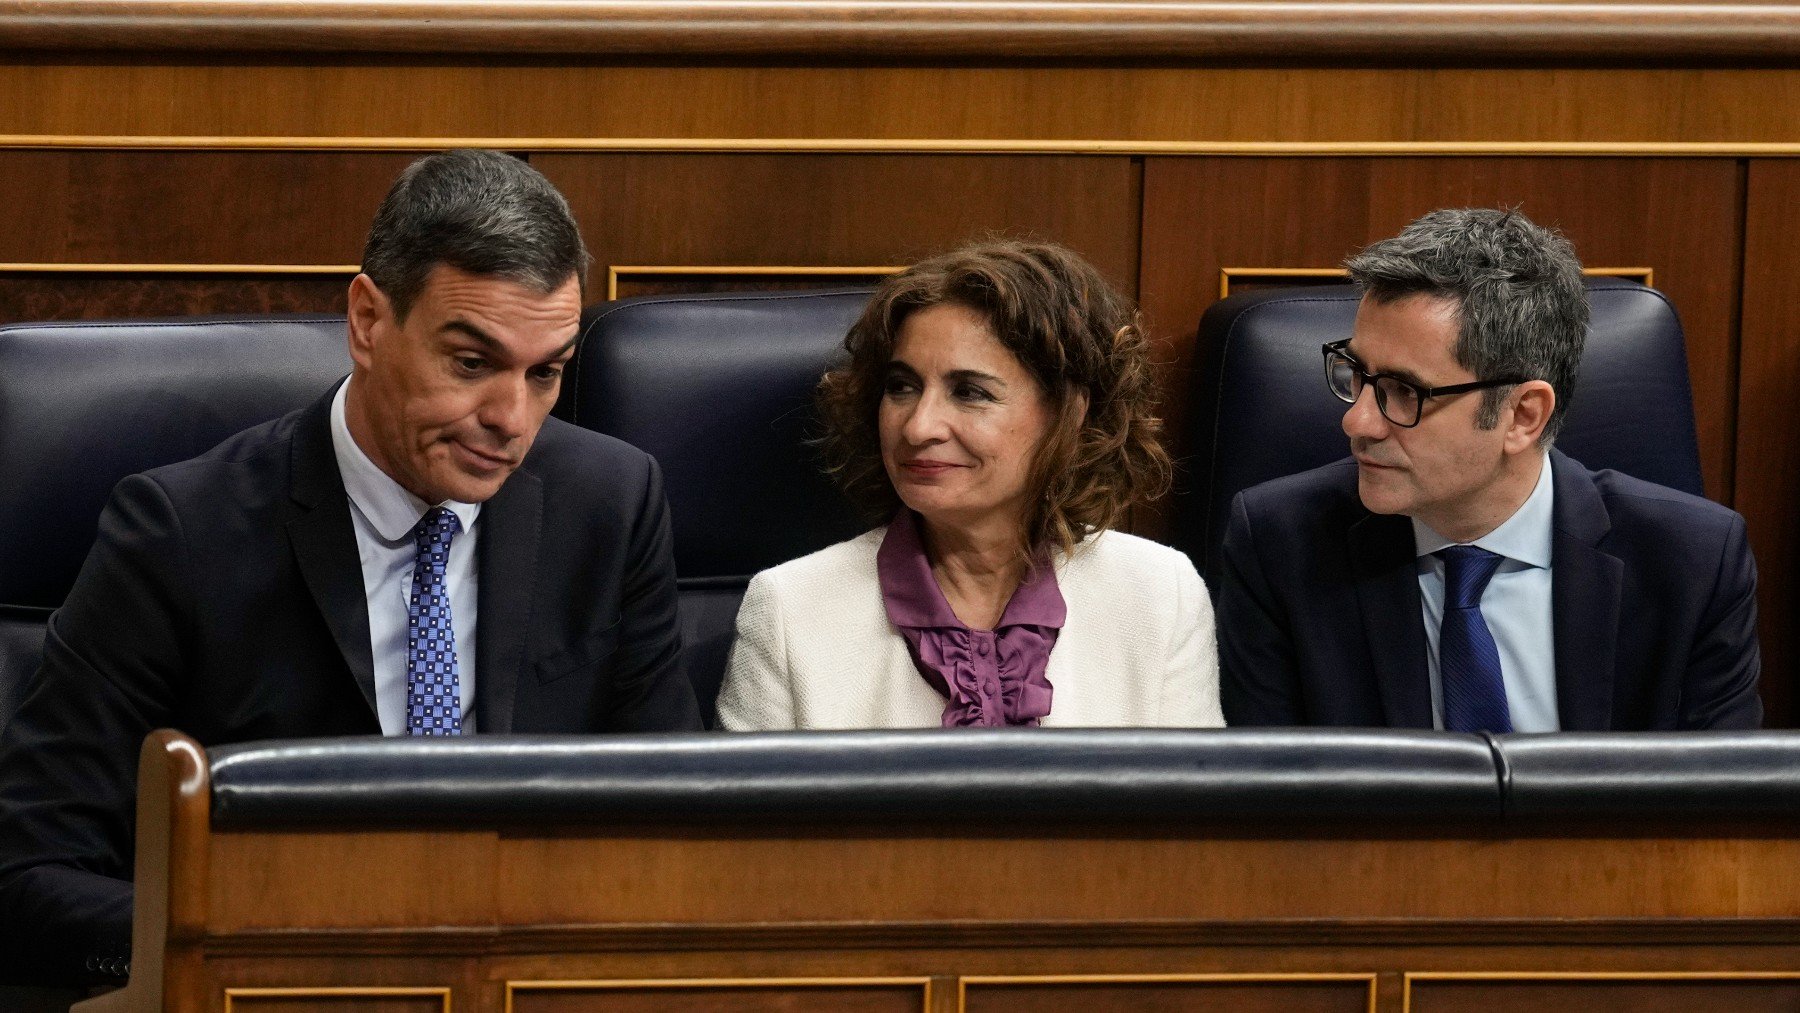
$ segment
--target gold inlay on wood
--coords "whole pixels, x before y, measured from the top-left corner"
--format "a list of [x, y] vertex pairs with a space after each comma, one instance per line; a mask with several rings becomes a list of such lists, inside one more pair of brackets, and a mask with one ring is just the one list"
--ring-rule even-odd
[[1412, 1013], [1414, 982], [1507, 982], [1530, 983], [1567, 981], [1620, 982], [1644, 981], [1649, 982], [1665, 981], [1669, 982], [1800, 981], [1800, 971], [1542, 971], [1453, 971], [1449, 972], [1406, 972], [1403, 976], [1402, 1013]]
[[604, 138], [443, 136], [439, 137], [332, 136], [94, 135], [0, 134], [0, 149], [208, 150], [433, 151], [456, 147], [480, 147], [522, 152], [885, 153], [1042, 154], [1249, 156], [1479, 156], [1800, 157], [1800, 142], [1410, 141], [1187, 141], [1050, 139], [631, 137]]
[[[224, 992], [224, 1013], [236, 1013], [243, 1008], [236, 1004], [243, 1000], [270, 999], [294, 999], [367, 998], [372, 999], [437, 997], [440, 1001], [440, 1013], [452, 1013], [452, 990], [448, 987], [377, 986], [321, 986], [317, 987], [277, 987], [227, 988]], [[250, 1001], [243, 1006], [254, 1006]]]
[[[1343, 268], [1240, 267], [1221, 267], [1219, 279], [1219, 298], [1224, 299], [1233, 294], [1233, 285], [1256, 280], [1307, 279], [1345, 279], [1348, 275]], [[1595, 277], [1609, 277], [1635, 281], [1648, 287], [1654, 287], [1654, 269], [1649, 267], [1589, 267], [1583, 269], [1583, 275]]]
[[340, 274], [353, 276], [361, 271], [360, 265], [326, 265], [308, 264], [300, 265], [209, 263], [112, 263], [17, 262], [0, 264], [0, 273], [39, 274], [87, 273], [102, 274], [282, 274], [321, 275]]
[[1319, 972], [1315, 973], [1207, 973], [1032, 975], [1006, 976], [966, 976], [958, 979], [957, 1012], [967, 1012], [967, 993], [970, 985], [983, 986], [1126, 984], [1199, 984], [1367, 983], [1367, 1013], [1376, 1013], [1378, 1006], [1378, 973]]
[[739, 275], [756, 277], [825, 278], [880, 278], [905, 269], [898, 266], [796, 266], [750, 265], [739, 266], [717, 265], [628, 265], [607, 267], [606, 299], [617, 299], [621, 281], [636, 278], [661, 277], [711, 277]]
[[562, 980], [510, 980], [505, 983], [504, 1013], [515, 1013], [515, 996], [522, 992], [648, 989], [800, 988], [873, 988], [917, 985], [921, 991], [921, 1013], [930, 1013], [933, 1008], [932, 978], [928, 976], [890, 976], [886, 977], [815, 977], [735, 978], [622, 979]]

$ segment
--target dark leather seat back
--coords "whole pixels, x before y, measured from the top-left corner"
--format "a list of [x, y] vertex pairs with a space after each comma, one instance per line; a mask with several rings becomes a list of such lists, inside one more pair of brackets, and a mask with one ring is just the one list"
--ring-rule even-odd
[[662, 467], [672, 514], [686, 664], [709, 724], [733, 635], [735, 615], [749, 578], [758, 571], [848, 538], [864, 529], [819, 468], [816, 454], [806, 441], [815, 433], [812, 391], [870, 296], [867, 289], [824, 292], [736, 293], [636, 298], [606, 304], [589, 310], [582, 345], [570, 368], [556, 414], [576, 424], [622, 439], [652, 454]]
[[[1235, 295], [1212, 306], [1201, 319], [1200, 343], [1208, 355], [1195, 377], [1188, 430], [1190, 454], [1176, 483], [1174, 540], [1213, 581], [1231, 499], [1244, 488], [1341, 459], [1349, 452], [1340, 424], [1346, 407], [1325, 389], [1321, 344], [1350, 336], [1360, 293], [1352, 285]], [[1660, 292], [1618, 278], [1589, 280], [1592, 322], [1578, 381], [1558, 448], [1591, 469], [1612, 469], [1698, 495], [1703, 493], [1683, 334], [1674, 308]]]
[[343, 317], [295, 316], [18, 324], [0, 328], [0, 474], [7, 477], [0, 485], [0, 726], [10, 716], [40, 658], [44, 621], [67, 593], [95, 537], [98, 517], [114, 484], [129, 474], [193, 457], [243, 429], [312, 402], [349, 369]]

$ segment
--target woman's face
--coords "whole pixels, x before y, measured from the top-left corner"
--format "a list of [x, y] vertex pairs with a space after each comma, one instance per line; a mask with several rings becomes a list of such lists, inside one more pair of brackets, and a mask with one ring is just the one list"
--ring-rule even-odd
[[887, 370], [878, 416], [883, 461], [891, 483], [904, 503], [934, 525], [969, 528], [1001, 521], [1018, 525], [1026, 515], [1029, 473], [1037, 450], [1051, 427], [1054, 412], [1047, 396], [1019, 360], [999, 342], [981, 313], [957, 304], [941, 304], [912, 313], [901, 326]]

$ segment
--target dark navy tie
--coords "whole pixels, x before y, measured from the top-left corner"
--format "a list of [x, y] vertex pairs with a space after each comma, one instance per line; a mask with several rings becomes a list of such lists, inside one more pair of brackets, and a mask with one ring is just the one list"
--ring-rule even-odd
[[1445, 601], [1439, 641], [1440, 676], [1444, 729], [1451, 731], [1511, 732], [1512, 728], [1497, 647], [1480, 609], [1482, 593], [1505, 557], [1471, 545], [1455, 545], [1436, 553], [1445, 563]]
[[462, 526], [455, 513], [442, 506], [430, 509], [414, 529], [417, 551], [409, 602], [407, 704], [407, 735], [459, 735], [462, 731], [458, 663], [446, 575], [451, 542]]

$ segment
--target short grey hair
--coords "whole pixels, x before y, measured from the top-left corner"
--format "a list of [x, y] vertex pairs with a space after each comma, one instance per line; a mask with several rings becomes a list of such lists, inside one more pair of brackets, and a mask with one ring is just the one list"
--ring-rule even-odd
[[399, 319], [404, 320], [434, 267], [443, 263], [472, 274], [504, 278], [548, 295], [575, 276], [584, 294], [589, 257], [567, 202], [549, 181], [520, 159], [494, 150], [458, 149], [428, 156], [410, 164], [390, 188], [371, 226], [362, 259], [362, 271], [389, 298]]
[[[1558, 232], [1536, 225], [1515, 209], [1440, 209], [1417, 219], [1394, 237], [1376, 242], [1348, 260], [1345, 266], [1366, 297], [1383, 304], [1419, 294], [1447, 298], [1456, 304], [1460, 333], [1453, 352], [1457, 362], [1480, 379], [1515, 376], [1546, 380], [1555, 391], [1555, 406], [1539, 441], [1549, 447], [1563, 425], [1580, 365], [1590, 315], [1579, 261], [1569, 241]], [[1512, 387], [1485, 389], [1476, 424], [1485, 429], [1498, 424], [1500, 406]]]

